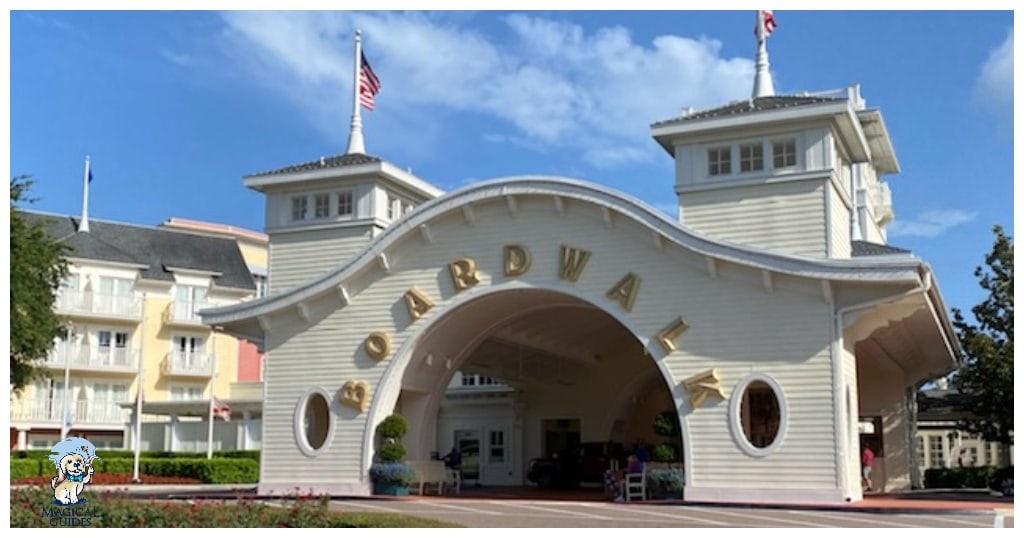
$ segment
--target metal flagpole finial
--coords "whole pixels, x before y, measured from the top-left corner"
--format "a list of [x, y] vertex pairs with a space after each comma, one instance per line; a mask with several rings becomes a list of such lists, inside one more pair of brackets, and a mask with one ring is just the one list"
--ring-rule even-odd
[[361, 55], [361, 31], [356, 27], [355, 34], [355, 39], [353, 69], [353, 104], [348, 145], [346, 150], [346, 154], [365, 154], [365, 146], [362, 133], [359, 98], [360, 85]]
[[[755, 33], [757, 41], [757, 50], [755, 60], [755, 70], [754, 85], [752, 94], [752, 98], [766, 97], [775, 95], [773, 84], [769, 68], [769, 63], [766, 45], [767, 38], [773, 28], [768, 27], [769, 22], [765, 19], [766, 12], [762, 10], [757, 10]], [[774, 27], [774, 17], [771, 22]], [[771, 17], [771, 12], [766, 13]]]

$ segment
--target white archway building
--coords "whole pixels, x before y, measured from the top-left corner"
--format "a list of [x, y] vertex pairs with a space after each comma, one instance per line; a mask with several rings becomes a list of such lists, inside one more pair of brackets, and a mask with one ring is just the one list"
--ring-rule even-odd
[[634, 418], [670, 408], [679, 414], [687, 498], [693, 500], [849, 501], [861, 499], [859, 444], [867, 440], [878, 452], [876, 485], [889, 489], [910, 487], [915, 387], [955, 366], [955, 340], [929, 266], [906, 251], [885, 246], [884, 226], [892, 217], [887, 188], [878, 176], [899, 170], [879, 111], [867, 109], [856, 87], [823, 96], [764, 96], [652, 125], [653, 136], [675, 160], [680, 219], [675, 222], [640, 202], [595, 184], [553, 177], [502, 178], [446, 194], [374, 156], [349, 154], [246, 177], [245, 184], [267, 195], [271, 297], [203, 313], [204, 322], [260, 344], [266, 354], [260, 493], [281, 492], [297, 487], [336, 494], [369, 494], [375, 425], [392, 412], [401, 412], [413, 426], [404, 441], [411, 459], [424, 459], [454, 442], [444, 391], [457, 370], [466, 369], [505, 380], [516, 389], [497, 412], [479, 404], [481, 456], [491, 463], [481, 483], [525, 484], [525, 462], [546, 452], [559, 437], [550, 424], [570, 420], [576, 441], [634, 441]]

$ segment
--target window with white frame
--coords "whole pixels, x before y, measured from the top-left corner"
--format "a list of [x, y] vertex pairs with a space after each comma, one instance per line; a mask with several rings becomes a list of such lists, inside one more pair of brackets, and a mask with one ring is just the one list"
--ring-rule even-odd
[[387, 195], [387, 201], [388, 205], [387, 212], [387, 218], [390, 220], [396, 220], [402, 216], [403, 201], [390, 192]]
[[345, 217], [352, 216], [354, 212], [354, 201], [353, 192], [349, 190], [337, 192], [337, 213], [339, 217]]
[[107, 330], [100, 330], [96, 332], [97, 344], [97, 352], [94, 360], [104, 365], [118, 365], [125, 366], [129, 364], [127, 346], [129, 336], [127, 332]]
[[269, 284], [266, 275], [258, 274], [253, 273], [252, 276], [256, 289], [256, 298], [261, 298], [267, 296], [269, 292]]
[[916, 456], [918, 465], [924, 465], [926, 456], [924, 438], [919, 435], [916, 439]]
[[995, 457], [994, 444], [989, 442], [985, 442], [985, 465], [998, 465]]
[[170, 399], [173, 401], [193, 401], [203, 399], [203, 388], [198, 386], [180, 385], [172, 385], [170, 388]]
[[291, 221], [299, 221], [306, 220], [308, 211], [308, 201], [306, 196], [295, 196], [291, 198]]
[[929, 468], [945, 468], [945, 453], [943, 447], [943, 435], [929, 435], [928, 438], [929, 460], [928, 465]]
[[710, 148], [707, 153], [708, 157], [708, 175], [713, 176], [731, 174], [731, 147], [717, 147], [715, 148]]
[[201, 337], [195, 336], [175, 335], [173, 339], [174, 360], [177, 366], [185, 368], [194, 367], [199, 367], [205, 364], [206, 358], [204, 353], [205, 349], [205, 339]]
[[180, 319], [199, 320], [199, 316], [196, 312], [206, 307], [207, 303], [208, 290], [206, 287], [185, 285], [177, 284], [175, 294], [175, 318]]
[[740, 154], [740, 172], [745, 172], [760, 171], [764, 169], [763, 153], [763, 144], [759, 143], [743, 144], [739, 146]]
[[773, 142], [773, 167], [777, 169], [789, 167], [796, 165], [796, 143], [795, 139], [787, 139], [785, 140], [778, 140]]
[[979, 463], [979, 452], [977, 447], [968, 447], [968, 465], [975, 468]]
[[330, 217], [330, 195], [326, 193], [319, 193], [314, 195], [313, 194], [314, 202], [314, 218], [320, 219]]
[[505, 440], [504, 431], [500, 430], [491, 430], [489, 433], [489, 463], [494, 464], [505, 463]]

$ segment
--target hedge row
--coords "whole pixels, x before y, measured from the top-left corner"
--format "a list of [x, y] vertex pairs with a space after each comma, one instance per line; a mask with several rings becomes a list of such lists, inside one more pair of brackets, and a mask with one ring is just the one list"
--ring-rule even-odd
[[[232, 484], [257, 483], [259, 474], [259, 463], [247, 458], [220, 458], [212, 459], [176, 457], [172, 458], [140, 458], [140, 473], [151, 475], [169, 477], [195, 478], [204, 483], [215, 484]], [[53, 464], [47, 460], [33, 459], [11, 459], [11, 479], [29, 478], [41, 476], [52, 476], [56, 473]], [[105, 458], [101, 456], [95, 463], [95, 473], [133, 473], [135, 460], [126, 458]]]
[[962, 467], [946, 468], [926, 469], [924, 477], [925, 487], [930, 489], [937, 488], [943, 489], [956, 488], [988, 488], [990, 479], [997, 468], [990, 466], [980, 467]]
[[[141, 451], [140, 458], [205, 458], [206, 453], [151, 451]], [[214, 451], [213, 458], [247, 458], [258, 462], [260, 458], [260, 450], [233, 450], [229, 451]], [[27, 450], [12, 453], [12, 459], [39, 459], [46, 460], [52, 452], [48, 450]], [[107, 450], [101, 449], [97, 451], [101, 459], [134, 458], [134, 450]]]

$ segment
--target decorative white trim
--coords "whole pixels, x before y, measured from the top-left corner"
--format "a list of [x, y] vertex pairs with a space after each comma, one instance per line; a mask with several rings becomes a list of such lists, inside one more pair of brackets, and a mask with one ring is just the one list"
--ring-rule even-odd
[[774, 292], [774, 288], [773, 279], [771, 271], [766, 270], [762, 270], [762, 281], [765, 292], [770, 293]]
[[614, 215], [611, 209], [606, 206], [602, 206], [601, 208], [603, 220], [607, 228], [610, 229], [614, 228]]
[[554, 196], [553, 198], [555, 207], [556, 209], [556, 213], [561, 217], [565, 217], [566, 212], [565, 207], [563, 200], [561, 196]]
[[423, 223], [419, 228], [421, 236], [427, 244], [431, 244], [435, 241], [428, 223]]
[[[748, 455], [755, 457], [765, 457], [775, 452], [784, 441], [787, 432], [788, 420], [788, 407], [783, 390], [774, 378], [766, 374], [758, 372], [752, 372], [741, 378], [736, 384], [731, 393], [729, 400], [729, 421], [730, 431], [737, 446]], [[779, 429], [772, 443], [763, 448], [754, 447], [744, 434], [740, 415], [742, 399], [748, 386], [755, 381], [761, 381], [767, 384], [773, 391], [779, 407], [780, 418]]]
[[505, 198], [510, 216], [514, 218], [517, 216], [518, 212], [517, 202], [515, 196], [506, 196]]
[[351, 304], [351, 298], [349, 293], [347, 289], [344, 284], [339, 284], [336, 289], [339, 297], [344, 305], [348, 305]]
[[693, 232], [640, 201], [601, 186], [572, 180], [546, 177], [524, 177], [480, 183], [430, 201], [406, 217], [394, 223], [372, 239], [362, 251], [323, 276], [299, 285], [286, 292], [239, 304], [210, 310], [203, 321], [208, 324], [224, 325], [287, 308], [295, 303], [321, 294], [355, 274], [394, 244], [423, 224], [460, 209], [470, 225], [476, 220], [471, 204], [514, 194], [538, 196], [545, 195], [576, 199], [599, 206], [608, 206], [621, 215], [663, 236], [665, 241], [692, 252], [753, 269], [765, 269], [778, 273], [808, 278], [850, 281], [918, 284], [923, 263], [915, 257], [891, 257], [867, 259], [820, 259], [803, 257], [725, 242]]
[[713, 279], [717, 278], [718, 274], [717, 265], [717, 261], [712, 257], [709, 256], [705, 258], [706, 260], [707, 270], [709, 277]]
[[[335, 422], [334, 415], [331, 411], [332, 405], [332, 399], [326, 389], [316, 386], [306, 390], [296, 403], [293, 419], [293, 432], [297, 447], [304, 454], [309, 457], [316, 457], [328, 451], [332, 444], [335, 432]], [[308, 442], [303, 424], [304, 415], [309, 402], [314, 394], [319, 395], [324, 398], [328, 411], [328, 429], [323, 445], [317, 449], [313, 448]]]

